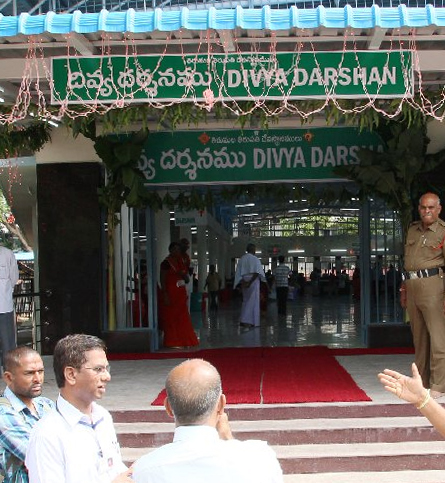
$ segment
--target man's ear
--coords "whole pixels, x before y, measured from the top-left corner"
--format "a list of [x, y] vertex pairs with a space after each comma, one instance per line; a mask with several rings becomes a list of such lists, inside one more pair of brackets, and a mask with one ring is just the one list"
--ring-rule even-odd
[[64, 376], [66, 384], [68, 384], [72, 386], [76, 383], [76, 379], [77, 371], [74, 367], [68, 366], [64, 368]]
[[218, 401], [217, 408], [217, 413], [218, 415], [223, 413], [226, 405], [226, 397], [224, 393], [221, 393], [221, 394]]
[[164, 406], [169, 417], [174, 418], [174, 414], [168, 399], [168, 397], [166, 397], [164, 401]]
[[13, 376], [11, 372], [9, 371], [5, 371], [3, 374], [3, 379], [8, 386], [12, 381], [13, 377]]

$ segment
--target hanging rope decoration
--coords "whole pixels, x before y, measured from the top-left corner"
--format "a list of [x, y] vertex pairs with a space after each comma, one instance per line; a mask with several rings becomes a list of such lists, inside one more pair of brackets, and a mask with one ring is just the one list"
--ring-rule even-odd
[[[387, 60], [384, 67], [389, 69], [390, 53], [399, 52], [401, 56], [405, 93], [398, 99], [384, 100], [378, 95], [383, 87], [382, 79], [374, 92], [369, 92], [366, 82], [362, 81], [365, 97], [347, 103], [336, 94], [346, 54], [352, 53], [359, 70], [361, 66], [358, 42], [364, 42], [351, 31], [345, 31], [340, 59], [337, 66], [337, 76], [331, 77], [329, 83], [323, 80], [319, 54], [310, 38], [311, 32], [302, 30], [294, 38], [292, 65], [281, 75], [288, 74], [299, 66], [303, 55], [311, 55], [322, 80], [324, 93], [311, 103], [309, 98], [294, 100], [292, 96], [297, 86], [295, 76], [290, 76], [291, 82], [278, 83], [279, 55], [277, 37], [272, 31], [267, 49], [263, 38], [261, 44], [249, 43], [233, 34], [230, 39], [220, 38], [213, 29], [201, 33], [194, 46], [194, 54], [184, 52], [183, 30], [174, 34], [179, 43], [182, 65], [174, 71], [169, 65], [169, 53], [173, 34], [168, 34], [157, 62], [149, 69], [142, 67], [138, 49], [138, 44], [130, 34], [125, 34], [117, 49], [115, 39], [105, 32], [101, 37], [100, 54], [93, 57], [99, 66], [95, 72], [84, 72], [83, 63], [84, 58], [74, 47], [74, 40], [70, 34], [66, 36], [67, 75], [73, 82], [67, 82], [65, 93], [57, 90], [51, 70], [51, 58], [45, 58], [44, 42], [40, 38], [30, 36], [23, 75], [17, 98], [10, 110], [4, 109], [0, 116], [0, 124], [5, 125], [26, 119], [30, 115], [47, 121], [107, 114], [111, 110], [120, 109], [137, 104], [144, 104], [159, 110], [181, 103], [192, 103], [199, 109], [211, 112], [218, 103], [236, 116], [245, 116], [260, 110], [268, 117], [283, 115], [294, 115], [305, 121], [322, 112], [331, 104], [342, 114], [358, 116], [369, 108], [388, 119], [400, 116], [403, 106], [407, 105], [425, 115], [440, 121], [444, 120], [445, 90], [432, 93], [423, 86], [414, 30], [410, 32], [410, 40], [406, 43], [396, 35], [390, 39]], [[249, 53], [250, 63], [248, 68], [242, 60], [239, 64], [240, 78], [247, 95], [241, 101], [232, 95], [227, 80], [229, 61]], [[157, 100], [156, 95], [160, 89], [175, 83], [183, 89], [179, 98]], [[416, 96], [412, 96], [412, 72], [406, 68], [405, 57], [412, 54]], [[74, 87], [77, 79], [82, 79], [86, 87], [86, 96], [79, 95]], [[253, 70], [260, 80], [255, 85], [255, 92], [246, 80]], [[124, 56], [124, 64], [117, 73], [112, 56]], [[206, 73], [197, 67], [204, 62]], [[52, 95], [51, 104], [48, 96], [48, 85]], [[103, 71], [110, 72], [106, 78]]]

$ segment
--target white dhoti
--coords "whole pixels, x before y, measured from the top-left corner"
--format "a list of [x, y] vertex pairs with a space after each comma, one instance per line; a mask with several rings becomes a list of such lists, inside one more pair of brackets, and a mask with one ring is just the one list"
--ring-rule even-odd
[[[242, 291], [243, 299], [240, 318], [240, 323], [249, 324], [257, 327], [260, 326], [260, 279], [258, 276], [249, 287], [242, 287]], [[253, 276], [252, 274], [242, 276], [242, 281], [249, 282]]]

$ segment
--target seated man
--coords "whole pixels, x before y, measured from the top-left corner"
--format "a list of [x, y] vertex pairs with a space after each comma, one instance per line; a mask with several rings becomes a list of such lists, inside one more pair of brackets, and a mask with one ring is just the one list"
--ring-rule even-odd
[[240, 441], [233, 438], [225, 411], [226, 398], [222, 391], [220, 375], [212, 365], [200, 359], [190, 359], [177, 366], [169, 373], [166, 383], [167, 396], [165, 403], [167, 413], [175, 419], [176, 427], [173, 442], [166, 445], [142, 457], [135, 463], [133, 477], [136, 483], [277, 483], [283, 481], [282, 472], [276, 455], [266, 442], [256, 440]]
[[48, 411], [54, 407], [54, 402], [44, 397], [40, 397], [44, 380], [44, 367], [43, 362], [38, 352], [29, 347], [21, 346], [6, 352], [4, 359], [4, 373], [3, 378], [7, 386], [2, 397], [0, 397], [0, 464], [4, 478], [4, 483], [28, 483], [28, 474], [24, 462], [30, 434], [32, 428], [39, 419]]

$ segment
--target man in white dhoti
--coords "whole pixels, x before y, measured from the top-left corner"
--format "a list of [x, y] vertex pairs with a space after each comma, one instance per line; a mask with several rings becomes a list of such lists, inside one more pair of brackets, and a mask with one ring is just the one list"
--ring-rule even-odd
[[237, 266], [235, 274], [234, 286], [236, 287], [241, 284], [243, 299], [240, 320], [240, 325], [244, 327], [259, 327], [260, 323], [260, 281], [266, 282], [265, 274], [260, 261], [255, 255], [255, 244], [249, 243], [246, 249], [246, 253], [240, 259]]

